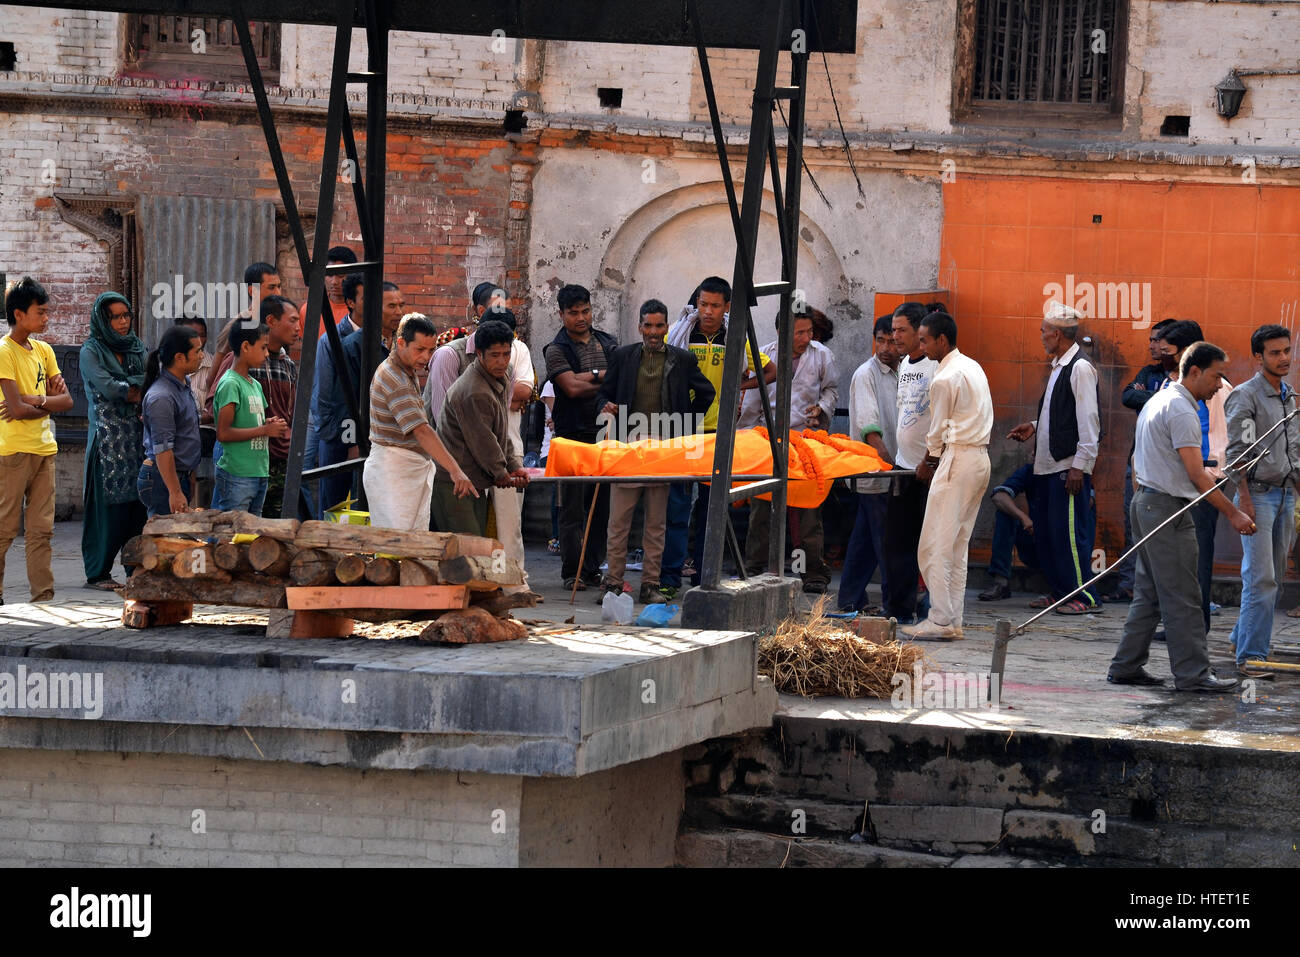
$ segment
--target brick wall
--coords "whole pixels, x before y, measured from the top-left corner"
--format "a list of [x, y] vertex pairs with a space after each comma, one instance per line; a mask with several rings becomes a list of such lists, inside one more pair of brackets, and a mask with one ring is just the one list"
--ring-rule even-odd
[[[93, 298], [109, 286], [104, 246], [64, 220], [53, 197], [54, 192], [129, 195], [142, 193], [280, 199], [259, 125], [173, 116], [139, 117], [11, 113], [0, 115], [0, 165], [8, 172], [0, 186], [0, 215], [7, 226], [0, 234], [0, 270], [12, 276], [31, 272], [48, 285], [55, 303], [48, 339], [59, 343], [84, 339]], [[463, 316], [468, 291], [477, 281], [505, 275], [507, 220], [511, 200], [511, 164], [522, 150], [502, 139], [446, 133], [392, 131], [388, 135], [390, 201], [387, 221], [388, 278], [403, 286], [408, 305], [446, 323]], [[318, 166], [324, 144], [320, 124], [281, 122], [280, 135], [301, 210], [312, 214], [318, 198]], [[351, 191], [339, 183], [333, 241], [361, 247]], [[304, 290], [287, 237], [280, 254], [288, 294], [300, 299]], [[56, 183], [44, 183], [45, 161], [52, 160]], [[364, 157], [364, 136], [358, 133], [358, 149]]]
[[119, 14], [102, 12], [0, 5], [0, 40], [15, 43], [16, 70], [22, 72], [58, 70], [95, 75], [111, 75], [117, 71], [119, 57], [118, 36]]
[[[0, 791], [0, 866], [54, 865], [275, 866], [510, 866], [518, 860], [521, 778], [436, 772], [376, 771], [166, 755], [5, 750]], [[195, 811], [203, 811], [205, 833], [194, 833]]]

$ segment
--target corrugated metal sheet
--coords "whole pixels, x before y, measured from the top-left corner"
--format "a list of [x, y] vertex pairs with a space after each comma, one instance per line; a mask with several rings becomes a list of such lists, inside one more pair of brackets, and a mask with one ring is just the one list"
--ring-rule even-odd
[[[142, 308], [138, 310], [145, 342], [152, 348], [158, 341], [162, 330], [184, 311], [186, 284], [197, 283], [204, 288], [204, 302], [216, 305], [218, 314], [209, 314], [206, 306], [202, 316], [210, 322], [209, 350], [213, 348], [216, 333], [225, 320], [229, 298], [220, 294], [222, 285], [234, 282], [241, 288], [245, 267], [256, 261], [275, 262], [275, 209], [271, 202], [204, 197], [140, 196], [137, 208], [141, 253]], [[166, 284], [167, 292], [161, 293], [160, 284]]]

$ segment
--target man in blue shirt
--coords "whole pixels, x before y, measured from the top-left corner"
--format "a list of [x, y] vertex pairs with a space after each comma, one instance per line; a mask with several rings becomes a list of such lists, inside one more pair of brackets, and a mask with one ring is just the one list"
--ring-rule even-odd
[[192, 326], [172, 326], [166, 330], [157, 351], [149, 358], [145, 381], [145, 393], [142, 405], [144, 459], [136, 486], [150, 516], [188, 511], [191, 477], [202, 456], [198, 407], [186, 377], [201, 366], [203, 352], [200, 336]]
[[[345, 401], [340, 414], [338, 405], [331, 401], [333, 385], [337, 377], [334, 354], [327, 334], [318, 339], [311, 409], [318, 434], [316, 464], [321, 467], [345, 461], [348, 457], [346, 444], [341, 439], [343, 420], [347, 415]], [[363, 273], [351, 273], [343, 281], [342, 294], [349, 310], [348, 315], [338, 321], [336, 327], [341, 341], [360, 328], [363, 304], [364, 278]], [[323, 518], [324, 512], [345, 499], [353, 487], [353, 475], [346, 472], [335, 474], [320, 480], [320, 500], [317, 504], [317, 518]], [[342, 389], [337, 392], [342, 402]]]

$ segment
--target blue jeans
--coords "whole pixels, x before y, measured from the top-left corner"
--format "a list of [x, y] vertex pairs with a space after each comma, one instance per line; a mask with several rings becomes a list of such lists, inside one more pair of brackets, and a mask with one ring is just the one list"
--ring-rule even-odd
[[[303, 452], [302, 468], [303, 472], [315, 469], [318, 465], [319, 426], [314, 414], [309, 414], [305, 444]], [[307, 502], [309, 514], [317, 519], [323, 518], [317, 502], [318, 482], [303, 482], [302, 491]], [[290, 510], [287, 515], [297, 515], [296, 510]]]
[[1294, 534], [1293, 516], [1294, 494], [1290, 489], [1277, 488], [1266, 491], [1252, 491], [1251, 500], [1254, 506], [1256, 534], [1241, 537], [1243, 556], [1241, 570], [1243, 584], [1240, 613], [1230, 639], [1236, 646], [1236, 659], [1239, 665], [1253, 659], [1260, 660], [1268, 658], [1276, 604]]
[[988, 568], [990, 575], [1010, 580], [1013, 549], [1018, 553], [1021, 561], [1027, 568], [1038, 569], [1039, 565], [1036, 548], [1033, 537], [1016, 518], [1000, 511], [996, 511], [990, 561]]
[[884, 522], [889, 497], [887, 493], [856, 493], [858, 505], [854, 527], [847, 546], [841, 575], [838, 606], [841, 611], [856, 611], [867, 605], [867, 586], [879, 565], [881, 575], [882, 594], [888, 586], [888, 573], [884, 558]]
[[670, 484], [667, 509], [665, 540], [660, 577], [661, 586], [680, 588], [682, 568], [686, 557], [691, 516], [691, 504], [695, 483], [684, 482]]
[[[169, 492], [156, 465], [142, 465], [137, 480], [137, 491], [141, 502], [145, 505], [148, 517], [171, 514]], [[178, 472], [181, 489], [188, 501], [191, 494], [191, 472]]]
[[[359, 497], [355, 489], [354, 481], [359, 472], [353, 469], [328, 476], [320, 480], [321, 518], [325, 509], [332, 508], [340, 504], [350, 495], [355, 499]], [[318, 449], [318, 465], [323, 466], [336, 464], [347, 460], [348, 447], [340, 441], [320, 438]]]
[[268, 487], [269, 476], [253, 477], [234, 476], [217, 467], [215, 479], [212, 508], [219, 510], [243, 510], [257, 516], [261, 516]]

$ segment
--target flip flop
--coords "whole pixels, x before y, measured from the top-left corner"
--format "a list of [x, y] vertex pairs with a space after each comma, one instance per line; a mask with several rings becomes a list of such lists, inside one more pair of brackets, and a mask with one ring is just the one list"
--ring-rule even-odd
[[1300, 618], [1300, 604], [1294, 608], [1290, 610], [1286, 613], [1287, 617], [1294, 618]]
[[1055, 609], [1055, 613], [1066, 615], [1081, 615], [1093, 613], [1100, 610], [1100, 606], [1092, 606], [1085, 603], [1079, 599], [1073, 599]]
[[1045, 595], [1033, 600], [1029, 603], [1028, 607], [1036, 609], [1044, 609], [1050, 607], [1055, 600], [1050, 596]]

